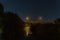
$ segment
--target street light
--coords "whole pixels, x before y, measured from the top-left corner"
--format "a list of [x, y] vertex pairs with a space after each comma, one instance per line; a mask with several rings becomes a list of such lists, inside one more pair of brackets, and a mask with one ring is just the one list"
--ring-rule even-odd
[[42, 20], [42, 17], [40, 16], [39, 15], [38, 20]]
[[26, 18], [26, 20], [29, 20], [30, 19], [28, 15]]

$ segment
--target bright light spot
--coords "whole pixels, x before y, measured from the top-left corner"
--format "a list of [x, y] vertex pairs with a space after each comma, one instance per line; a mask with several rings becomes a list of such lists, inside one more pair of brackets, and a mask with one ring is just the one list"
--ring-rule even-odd
[[37, 18], [40, 20], [42, 20], [42, 17]]
[[26, 35], [27, 37], [30, 31], [30, 27], [26, 26], [28, 27], [24, 27], [26, 28], [24, 29], [26, 33]]
[[26, 35], [27, 37], [30, 33], [31, 35], [30, 26], [26, 24], [25, 28], [24, 29], [25, 33], [26, 31]]
[[29, 17], [26, 17], [26, 20], [29, 20]]

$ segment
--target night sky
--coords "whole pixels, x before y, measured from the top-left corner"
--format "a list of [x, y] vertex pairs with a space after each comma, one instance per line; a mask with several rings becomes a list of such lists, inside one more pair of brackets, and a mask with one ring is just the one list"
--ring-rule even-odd
[[26, 16], [30, 16], [32, 19], [37, 20], [38, 16], [43, 16], [44, 18], [44, 20], [49, 20], [47, 21], [55, 20], [55, 19], [60, 17], [60, 0], [0, 0], [0, 1], [3, 5], [4, 6], [4, 10], [5, 12], [8, 11], [15, 12], [22, 20], [26, 20], [25, 19]]

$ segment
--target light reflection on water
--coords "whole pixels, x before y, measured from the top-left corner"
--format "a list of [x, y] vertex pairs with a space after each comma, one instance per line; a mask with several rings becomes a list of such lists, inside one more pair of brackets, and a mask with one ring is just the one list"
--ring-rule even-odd
[[26, 24], [24, 28], [25, 34], [28, 38], [29, 34], [33, 34], [32, 33], [30, 30], [31, 26], [30, 28], [30, 25]]

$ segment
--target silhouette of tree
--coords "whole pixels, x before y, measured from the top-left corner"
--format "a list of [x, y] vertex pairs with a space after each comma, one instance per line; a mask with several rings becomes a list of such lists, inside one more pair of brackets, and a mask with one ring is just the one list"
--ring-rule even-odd
[[0, 28], [3, 24], [3, 6], [0, 2]]
[[55, 20], [56, 25], [57, 24], [60, 24], [60, 18], [59, 18]]
[[15, 14], [11, 12], [6, 12], [4, 15], [5, 20], [4, 21], [4, 26], [5, 26], [4, 30], [6, 38], [6, 40], [14, 40], [23, 39], [23, 28], [24, 22]]
[[55, 21], [56, 26], [55, 24], [56, 28], [56, 29], [57, 33], [56, 31], [57, 35], [57, 39], [60, 40], [60, 18], [57, 18]]
[[0, 40], [4, 40], [3, 36], [4, 38], [3, 34], [4, 36], [3, 29], [4, 28], [3, 21], [4, 20], [3, 17], [4, 10], [3, 12], [4, 9], [2, 4], [0, 2]]
[[4, 11], [3, 12], [4, 8], [2, 4], [0, 2], [0, 16]]
[[37, 40], [46, 40], [44, 39], [49, 40], [56, 40], [57, 39], [56, 34], [57, 36], [56, 31], [56, 26], [55, 25], [51, 23], [52, 24], [48, 23], [50, 24], [46, 23], [48, 24], [37, 24], [30, 26], [32, 27], [33, 37]]

